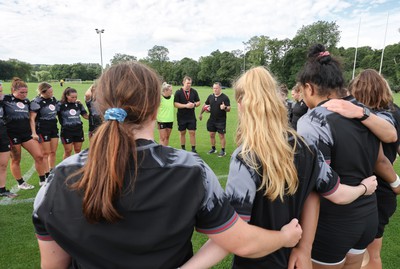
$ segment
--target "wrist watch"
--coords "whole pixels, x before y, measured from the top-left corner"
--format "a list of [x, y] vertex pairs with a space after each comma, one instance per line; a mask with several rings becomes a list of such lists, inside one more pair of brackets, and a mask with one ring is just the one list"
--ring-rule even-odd
[[363, 121], [367, 119], [370, 115], [370, 110], [368, 108], [364, 106], [363, 109], [363, 115], [360, 119], [359, 117], [359, 121]]

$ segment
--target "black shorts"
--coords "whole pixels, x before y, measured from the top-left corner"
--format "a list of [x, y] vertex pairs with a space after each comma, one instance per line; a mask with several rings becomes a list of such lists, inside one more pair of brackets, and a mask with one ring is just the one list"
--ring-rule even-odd
[[58, 131], [57, 123], [55, 122], [42, 122], [38, 124], [37, 129], [37, 133], [39, 137], [39, 143], [52, 141], [50, 140], [53, 138], [59, 138]]
[[32, 139], [32, 134], [30, 130], [29, 132], [23, 133], [18, 133], [8, 132], [9, 142], [10, 140], [11, 146], [16, 145], [18, 145], [28, 141]]
[[389, 218], [393, 215], [396, 210], [397, 206], [397, 201], [396, 196], [393, 192], [389, 193], [384, 191], [379, 191], [379, 187], [378, 185], [378, 190], [375, 192], [377, 197], [378, 214], [379, 220], [378, 231], [375, 238], [379, 238], [383, 237], [384, 230], [385, 226], [389, 223]]
[[8, 138], [7, 132], [4, 125], [2, 126], [0, 126], [0, 152], [6, 152], [10, 151], [11, 146], [10, 143], [9, 136]]
[[172, 129], [173, 127], [173, 122], [157, 122], [158, 124], [158, 129]]
[[196, 130], [197, 125], [197, 121], [196, 119], [192, 119], [190, 120], [178, 120], [178, 129], [179, 131], [183, 131], [187, 129], [190, 130]]
[[217, 122], [213, 120], [209, 119], [207, 122], [207, 130], [210, 132], [217, 132], [221, 134], [225, 134], [226, 132], [226, 122]]
[[319, 219], [317, 231], [312, 250], [312, 258], [315, 262], [319, 262], [333, 264], [339, 263], [345, 259], [346, 255], [351, 249], [360, 250], [364, 250], [374, 239], [377, 231], [378, 223], [378, 214], [376, 209], [371, 212], [361, 217], [346, 218], [339, 216], [339, 217]]
[[61, 138], [62, 144], [69, 144], [75, 142], [83, 142], [84, 140], [84, 135], [83, 130], [81, 127], [80, 129], [68, 130], [69, 129], [65, 130], [65, 129], [61, 131]]

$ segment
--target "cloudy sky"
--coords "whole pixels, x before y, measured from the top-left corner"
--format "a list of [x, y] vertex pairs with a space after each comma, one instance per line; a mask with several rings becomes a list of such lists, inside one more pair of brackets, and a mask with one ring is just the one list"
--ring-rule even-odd
[[[7, 60], [12, 58], [31, 63], [55, 64], [60, 63], [70, 64], [79, 62], [86, 63], [100, 63], [100, 36], [96, 33], [95, 28], [106, 30], [101, 36], [104, 66], [117, 52], [143, 58], [147, 56], [147, 52], [156, 44], [168, 48], [170, 60], [178, 60], [187, 57], [198, 60], [200, 56], [207, 56], [214, 50], [229, 51], [243, 48], [243, 42], [248, 41], [251, 37], [263, 35], [278, 39], [293, 38], [298, 30], [304, 25], [309, 25], [319, 20], [328, 21], [336, 21], [341, 32], [341, 40], [338, 46], [351, 47], [357, 46], [357, 36], [360, 19], [361, 23], [358, 45], [381, 49], [384, 44], [388, 45], [400, 42], [400, 0], [332, 0], [328, 1], [312, 0], [136, 0], [0, 0], [0, 60]], [[388, 18], [386, 39], [385, 33]]]

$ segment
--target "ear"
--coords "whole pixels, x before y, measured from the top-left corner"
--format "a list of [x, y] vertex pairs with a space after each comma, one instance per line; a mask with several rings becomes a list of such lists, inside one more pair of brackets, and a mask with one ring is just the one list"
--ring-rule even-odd
[[307, 91], [307, 94], [310, 96], [312, 96], [316, 94], [316, 90], [315, 92], [313, 85], [309, 83], [305, 83], [305, 86], [303, 88], [304, 91]]

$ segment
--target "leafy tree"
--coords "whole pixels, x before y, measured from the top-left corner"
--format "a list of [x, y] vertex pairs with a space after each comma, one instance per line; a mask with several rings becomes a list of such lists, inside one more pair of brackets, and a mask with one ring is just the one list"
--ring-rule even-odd
[[173, 74], [173, 78], [169, 81], [174, 83], [172, 84], [175, 84], [180, 85], [184, 76], [186, 76], [186, 75], [191, 77], [194, 83], [198, 84], [198, 75], [200, 68], [199, 62], [196, 61], [190, 58], [185, 57], [179, 61], [175, 62], [172, 69]]
[[36, 78], [36, 80], [40, 82], [47, 81], [51, 80], [52, 79], [51, 75], [49, 71], [36, 71], [32, 76]]
[[7, 80], [11, 79], [14, 75], [14, 67], [10, 62], [6, 61], [0, 60], [0, 79], [3, 80]]
[[50, 72], [53, 79], [59, 80], [61, 79], [70, 78], [72, 73], [71, 70], [71, 66], [66, 64], [55, 64], [50, 68]]
[[133, 61], [137, 61], [137, 57], [135, 56], [125, 54], [117, 53], [116, 53], [111, 60], [111, 65], [114, 65], [122, 62]]
[[168, 63], [169, 59], [168, 55], [169, 51], [166, 47], [155, 45], [152, 49], [148, 50], [148, 56], [142, 62], [146, 63], [147, 64], [158, 72], [158, 73], [165, 81], [167, 77], [170, 77], [168, 69], [171, 66]]
[[295, 36], [292, 41], [292, 45], [298, 47], [305, 47], [307, 48], [314, 44], [319, 43], [325, 45], [328, 50], [335, 48], [340, 40], [340, 35], [339, 26], [334, 22], [319, 21], [310, 25], [302, 26], [297, 32]]
[[28, 63], [20, 61], [16, 59], [9, 59], [8, 62], [13, 66], [12, 71], [13, 69], [12, 77], [18, 77], [24, 80], [29, 81], [30, 77], [31, 77], [32, 65]]
[[246, 66], [254, 67], [255, 66], [265, 66], [267, 62], [267, 57], [268, 57], [267, 53], [269, 37], [263, 35], [259, 37], [258, 36], [254, 36], [248, 41], [244, 43], [247, 52], [245, 56], [246, 56]]

